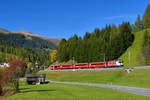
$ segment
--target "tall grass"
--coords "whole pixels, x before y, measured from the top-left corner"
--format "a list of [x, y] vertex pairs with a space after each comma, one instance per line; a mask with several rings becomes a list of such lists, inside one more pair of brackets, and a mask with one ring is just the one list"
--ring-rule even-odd
[[[146, 30], [145, 30], [138, 32], [134, 33], [135, 38], [133, 43], [126, 51], [119, 59], [122, 59], [124, 62], [124, 66], [127, 67], [141, 66], [144, 65], [144, 58], [141, 51], [143, 47], [144, 39], [144, 34]], [[150, 29], [148, 29], [147, 30], [150, 34]]]

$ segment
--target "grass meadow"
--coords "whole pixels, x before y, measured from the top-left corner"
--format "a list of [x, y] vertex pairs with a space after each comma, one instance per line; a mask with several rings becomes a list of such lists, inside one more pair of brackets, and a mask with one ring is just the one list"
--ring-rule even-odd
[[60, 71], [50, 72], [46, 72], [47, 76], [47, 80], [57, 81], [70, 82], [76, 82], [89, 83], [106, 84], [119, 85], [128, 86], [141, 87], [146, 88], [150, 88], [150, 69], [145, 69], [141, 70], [135, 70], [129, 74], [126, 72], [121, 70], [115, 71], [116, 70], [110, 71]]
[[[4, 99], [5, 100], [150, 100], [150, 97], [143, 96], [141, 95], [137, 95], [125, 92], [123, 92], [116, 90], [106, 89], [102, 88], [85, 86], [75, 85], [62, 84], [52, 83], [41, 85], [28, 85], [24, 82], [21, 82], [20, 87], [20, 93], [10, 96]], [[129, 74], [128, 74], [124, 71], [119, 70], [117, 71], [60, 71], [50, 72], [46, 72], [48, 80], [70, 82], [78, 82], [89, 83], [106, 84], [119, 85], [132, 86], [139, 87], [150, 88], [150, 69], [145, 69], [141, 70], [135, 70]]]
[[[144, 31], [137, 32], [134, 34], [135, 38], [133, 43], [126, 51], [119, 59], [123, 60], [124, 61], [124, 65], [125, 67], [129, 67], [140, 66], [145, 65], [145, 61], [141, 51], [143, 47], [144, 39], [144, 32], [146, 31], [150, 32], [150, 30], [148, 29], [146, 30], [142, 30]], [[129, 64], [129, 60], [130, 58], [130, 62]], [[130, 57], [129, 55], [130, 52]]]
[[116, 90], [106, 89], [94, 87], [83, 86], [75, 85], [71, 85], [61, 84], [51, 83], [43, 85], [27, 85], [24, 83], [22, 83], [20, 87], [20, 93], [10, 96], [4, 99], [5, 100], [149, 100], [150, 98], [145, 96], [137, 95], [124, 92], [121, 92]]

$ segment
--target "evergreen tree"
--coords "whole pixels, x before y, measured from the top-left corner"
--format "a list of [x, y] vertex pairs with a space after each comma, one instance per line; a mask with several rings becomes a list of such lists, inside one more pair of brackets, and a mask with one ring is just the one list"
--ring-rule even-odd
[[145, 29], [150, 27], [150, 5], [148, 5], [145, 12], [143, 17], [143, 21], [144, 27]]
[[114, 38], [117, 34], [118, 32], [117, 33], [117, 28], [115, 24], [112, 24], [112, 28], [110, 34], [110, 39]]
[[140, 16], [139, 14], [135, 23], [134, 30], [134, 32], [138, 32], [138, 31], [142, 30], [143, 25], [141, 19], [140, 20]]
[[101, 30], [100, 30], [97, 28], [95, 28], [94, 32], [90, 33], [86, 32], [86, 33], [83, 39], [82, 38], [75, 35], [71, 38], [66, 41], [62, 40], [64, 41], [63, 43], [61, 42], [58, 48], [58, 55], [60, 58], [59, 62], [60, 61], [67, 61], [71, 59], [72, 59], [73, 56], [78, 63], [91, 62], [97, 62], [104, 61], [104, 56], [106, 57], [106, 61], [112, 60], [116, 59], [124, 53], [127, 48], [132, 44], [134, 38], [132, 33], [132, 29], [129, 22], [125, 22], [127, 23], [122, 23], [118, 28], [114, 25], [106, 25], [106, 27]]

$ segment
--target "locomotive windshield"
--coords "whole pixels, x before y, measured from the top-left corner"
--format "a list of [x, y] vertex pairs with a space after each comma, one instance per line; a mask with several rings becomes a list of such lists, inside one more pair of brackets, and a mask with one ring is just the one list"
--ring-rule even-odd
[[123, 63], [123, 61], [121, 60], [117, 61], [120, 63]]

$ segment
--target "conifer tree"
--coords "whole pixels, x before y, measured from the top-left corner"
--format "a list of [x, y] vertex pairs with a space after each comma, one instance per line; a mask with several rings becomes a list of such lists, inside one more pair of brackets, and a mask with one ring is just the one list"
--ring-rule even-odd
[[150, 28], [150, 5], [148, 5], [144, 14], [143, 19], [144, 28], [147, 29], [145, 28]]
[[138, 15], [137, 20], [136, 20], [134, 28], [134, 32], [137, 32], [143, 29], [144, 25], [143, 27], [143, 23], [140, 17], [140, 15]]

